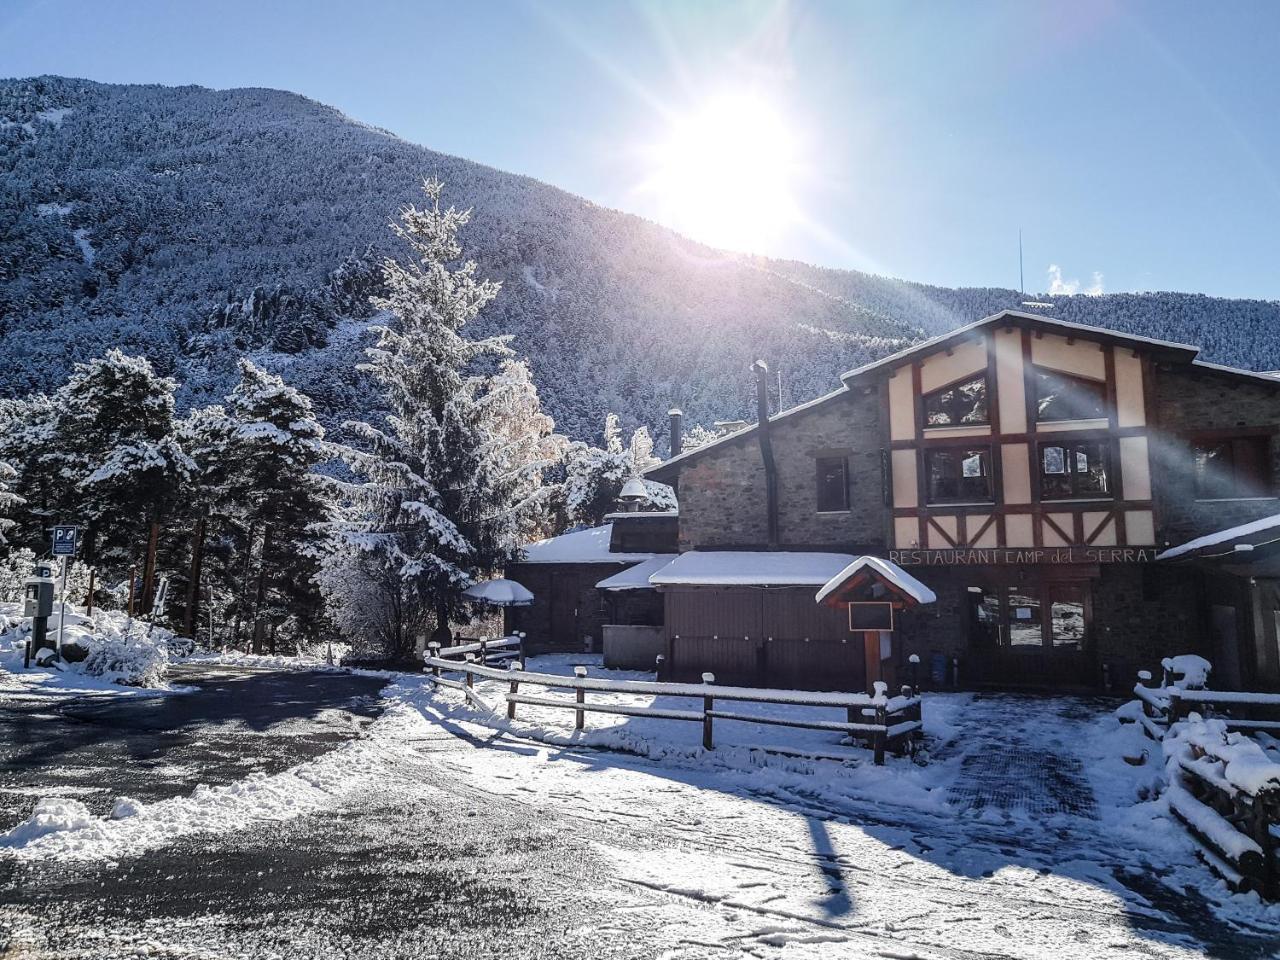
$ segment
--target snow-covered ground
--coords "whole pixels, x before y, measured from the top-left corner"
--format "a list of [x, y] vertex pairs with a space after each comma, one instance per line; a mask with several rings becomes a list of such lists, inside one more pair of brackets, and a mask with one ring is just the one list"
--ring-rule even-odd
[[[683, 949], [674, 956], [1079, 958], [1216, 956], [1239, 939], [1241, 956], [1259, 956], [1257, 942], [1280, 942], [1280, 907], [1229, 892], [1194, 856], [1192, 844], [1153, 790], [1160, 777], [1159, 747], [1116, 718], [1108, 703], [1061, 698], [933, 693], [926, 698], [927, 763], [895, 758], [877, 769], [857, 747], [846, 762], [781, 757], [747, 746], [765, 741], [835, 736], [728, 722], [717, 728], [718, 750], [704, 754], [697, 724], [589, 714], [585, 733], [572, 732], [572, 712], [523, 705], [514, 725], [467, 707], [458, 691], [436, 690], [426, 677], [399, 674], [382, 691], [390, 705], [365, 738], [281, 773], [151, 804], [121, 800], [111, 817], [94, 818], [70, 799], [49, 797], [32, 818], [0, 839], [12, 857], [112, 859], [137, 855], [192, 833], [239, 832], [291, 818], [360, 807], [366, 796], [402, 795], [405, 809], [429, 809], [451, 790], [469, 807], [509, 810], [556, 828], [567, 844], [586, 844], [604, 866], [599, 882], [613, 888], [621, 909], [650, 910]], [[529, 669], [566, 671], [584, 658], [533, 659]], [[505, 684], [479, 684], [480, 694], [497, 704]], [[431, 830], [429, 819], [406, 821], [402, 829]], [[1121, 758], [1150, 755], [1136, 768]]]
[[[0, 604], [0, 694], [63, 695], [86, 692], [127, 696], [176, 692], [165, 679], [169, 660], [168, 644], [174, 634], [160, 627], [149, 631], [145, 622], [131, 619], [121, 612], [96, 609], [88, 616], [83, 607], [67, 606], [63, 643], [76, 645], [89, 653], [81, 663], [63, 662], [41, 665], [33, 659], [29, 667], [24, 667], [24, 647], [31, 634], [31, 619], [22, 616], [22, 603], [4, 602]], [[61, 624], [61, 606], [57, 603], [48, 622], [48, 637], [55, 640]]]

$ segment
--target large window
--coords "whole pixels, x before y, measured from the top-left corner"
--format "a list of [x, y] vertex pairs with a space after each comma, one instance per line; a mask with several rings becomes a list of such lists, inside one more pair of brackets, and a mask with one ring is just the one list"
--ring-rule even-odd
[[1036, 367], [1034, 371], [1038, 421], [1044, 422], [1107, 418], [1106, 386], [1103, 382]]
[[1111, 494], [1108, 481], [1107, 445], [1101, 441], [1043, 442], [1039, 448], [1040, 476], [1040, 495], [1042, 500], [1109, 497]]
[[927, 494], [929, 503], [966, 502], [988, 502], [992, 500], [991, 457], [989, 448], [970, 449], [957, 447], [926, 449], [925, 456], [925, 473], [927, 480]]
[[830, 512], [845, 511], [849, 509], [849, 501], [847, 477], [847, 458], [842, 457], [821, 457], [817, 459], [817, 510], [821, 512]]
[[1270, 459], [1270, 441], [1268, 437], [1247, 437], [1198, 441], [1193, 446], [1197, 499], [1227, 499], [1272, 496], [1273, 492]]
[[986, 376], [979, 376], [964, 382], [953, 384], [923, 395], [924, 427], [984, 425], [989, 423]]

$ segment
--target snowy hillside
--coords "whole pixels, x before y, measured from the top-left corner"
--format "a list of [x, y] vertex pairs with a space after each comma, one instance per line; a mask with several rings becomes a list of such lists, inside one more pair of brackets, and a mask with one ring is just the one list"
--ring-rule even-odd
[[[387, 226], [401, 203], [421, 200], [421, 178], [436, 174], [446, 182], [446, 201], [476, 209], [464, 240], [486, 276], [503, 281], [503, 291], [475, 334], [513, 332], [517, 350], [529, 357], [546, 406], [566, 434], [597, 437], [608, 409], [620, 413], [624, 430], [647, 420], [662, 438], [663, 412], [678, 403], [693, 424], [750, 414], [748, 363], [760, 355], [782, 370], [788, 405], [829, 391], [840, 372], [907, 343], [1021, 301], [1015, 290], [954, 290], [717, 252], [641, 219], [599, 207], [547, 185], [415, 146], [297, 95], [274, 91], [103, 85], [79, 80], [44, 78], [0, 83], [0, 354], [0, 396], [44, 390], [61, 381], [71, 361], [101, 355], [109, 345], [145, 354], [183, 384], [183, 404], [222, 396], [236, 379], [236, 357], [247, 352], [314, 397], [322, 418], [331, 422], [368, 409], [368, 389], [352, 372], [381, 254], [398, 252]], [[1212, 359], [1262, 368], [1280, 367], [1280, 344], [1267, 332], [1280, 322], [1280, 304], [1163, 294], [1059, 298], [1054, 316], [1205, 344]]]

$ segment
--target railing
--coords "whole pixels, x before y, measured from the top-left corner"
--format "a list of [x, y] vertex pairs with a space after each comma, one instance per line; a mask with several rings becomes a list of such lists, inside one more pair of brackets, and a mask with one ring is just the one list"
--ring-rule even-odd
[[1133, 691], [1143, 705], [1140, 721], [1147, 736], [1162, 743], [1169, 780], [1167, 798], [1170, 809], [1199, 843], [1202, 859], [1233, 888], [1239, 891], [1254, 890], [1264, 897], [1280, 900], [1280, 764], [1273, 763], [1260, 746], [1241, 732], [1280, 730], [1280, 720], [1242, 714], [1255, 711], [1272, 712], [1280, 707], [1280, 694], [1194, 689], [1173, 685], [1147, 687], [1152, 675], [1143, 671]]
[[1168, 685], [1157, 687], [1146, 686], [1152, 675], [1143, 670], [1133, 691], [1143, 706], [1142, 726], [1148, 737], [1160, 742], [1171, 725], [1188, 717], [1192, 712], [1223, 721], [1228, 729], [1246, 731], [1280, 732], [1280, 719], [1274, 719], [1280, 711], [1280, 694], [1199, 689], [1190, 689], [1184, 686]]
[[523, 665], [525, 661], [524, 633], [516, 633], [510, 636], [499, 638], [482, 637], [479, 641], [446, 647], [442, 647], [439, 643], [433, 642], [427, 644], [428, 656], [445, 659], [464, 660], [470, 655], [483, 664], [506, 663], [512, 660], [518, 660]]
[[[516, 720], [518, 704], [574, 710], [576, 730], [584, 730], [587, 712], [701, 723], [703, 748], [714, 750], [715, 721], [737, 721], [840, 733], [870, 743], [877, 766], [883, 764], [886, 748], [902, 754], [911, 751], [922, 734], [921, 698], [907, 685], [898, 697], [888, 698], [886, 683], [876, 683], [876, 694], [832, 693], [716, 686], [712, 674], [703, 674], [702, 684], [618, 680], [588, 677], [585, 666], [575, 667], [574, 677], [528, 672], [512, 661], [504, 671], [477, 662], [473, 653], [466, 653], [462, 662], [443, 656], [430, 656], [424, 661], [434, 683], [463, 691], [470, 703], [493, 714], [498, 712], [474, 691], [475, 678], [508, 682], [506, 718]], [[717, 708], [717, 702], [770, 704], [784, 706], [830, 707], [844, 712], [845, 720], [824, 720], [742, 713]], [[586, 694], [591, 691], [684, 698], [700, 701], [699, 710], [587, 701]], [[521, 686], [573, 691], [574, 699], [522, 692]], [[445, 672], [461, 672], [465, 678], [460, 681], [443, 676]]]

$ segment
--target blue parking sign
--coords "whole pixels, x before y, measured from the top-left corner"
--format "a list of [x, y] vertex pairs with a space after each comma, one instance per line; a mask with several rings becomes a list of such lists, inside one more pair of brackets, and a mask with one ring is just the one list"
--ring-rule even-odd
[[52, 555], [57, 556], [76, 556], [78, 541], [78, 526], [55, 526], [53, 532]]

